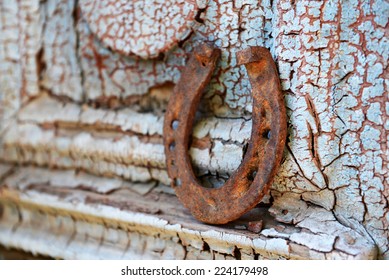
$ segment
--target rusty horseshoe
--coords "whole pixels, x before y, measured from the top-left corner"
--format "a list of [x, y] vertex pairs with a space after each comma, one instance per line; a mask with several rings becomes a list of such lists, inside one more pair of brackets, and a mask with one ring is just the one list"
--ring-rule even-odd
[[286, 113], [281, 89], [276, 67], [269, 51], [262, 47], [252, 47], [237, 53], [237, 60], [239, 65], [245, 65], [252, 88], [253, 105], [252, 114], [252, 126], [251, 139], [241, 164], [221, 188], [206, 188], [201, 186], [194, 173], [188, 152], [191, 132], [197, 107], [204, 89], [209, 82], [217, 61], [220, 55], [220, 50], [202, 43], [191, 55], [169, 102], [164, 121], [164, 143], [168, 173], [173, 187], [179, 199], [190, 211], [195, 218], [203, 222], [211, 224], [223, 224], [236, 219], [256, 206], [267, 192], [280, 164], [286, 139]]

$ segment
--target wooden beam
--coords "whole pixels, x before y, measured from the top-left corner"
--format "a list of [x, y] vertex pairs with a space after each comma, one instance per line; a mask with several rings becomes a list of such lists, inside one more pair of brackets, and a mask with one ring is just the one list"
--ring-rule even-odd
[[[57, 258], [74, 259], [268, 259], [368, 259], [377, 258], [377, 249], [373, 242], [365, 236], [339, 223], [331, 212], [319, 207], [303, 204], [293, 209], [287, 208], [278, 213], [280, 206], [276, 203], [269, 211], [275, 215], [275, 219], [269, 215], [267, 208], [256, 208], [241, 219], [224, 226], [213, 226], [200, 223], [193, 218], [174, 196], [161, 191], [162, 185], [136, 185], [116, 179], [107, 179], [100, 183], [97, 177], [73, 171], [48, 171], [44, 169], [30, 167], [22, 168], [14, 167], [13, 172], [4, 179], [0, 190], [0, 204], [2, 211], [0, 222], [0, 243], [12, 247]], [[259, 233], [249, 232], [248, 221], [262, 220], [264, 225]], [[291, 219], [299, 220], [295, 226], [277, 221], [287, 214]]]

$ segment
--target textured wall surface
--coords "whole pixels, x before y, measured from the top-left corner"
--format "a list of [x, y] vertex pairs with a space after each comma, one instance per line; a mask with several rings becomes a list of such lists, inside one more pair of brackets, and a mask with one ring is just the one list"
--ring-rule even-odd
[[[264, 46], [269, 48], [278, 66], [287, 109], [289, 134], [283, 162], [272, 188], [273, 206], [270, 211], [278, 221], [307, 228], [314, 234], [321, 234], [307, 225], [308, 210], [311, 205], [331, 215], [341, 224], [356, 231], [377, 246], [379, 257], [389, 259], [389, 149], [389, 119], [388, 72], [389, 50], [388, 27], [389, 3], [385, 0], [312, 1], [296, 0], [234, 0], [184, 1], [193, 4], [193, 13], [185, 26], [190, 29], [176, 38], [175, 45], [155, 58], [145, 59], [120, 53], [126, 52], [103, 40], [104, 34], [98, 32], [82, 4], [90, 1], [34, 0], [30, 1], [0, 1], [0, 162], [82, 170], [99, 176], [116, 177], [137, 182], [157, 181], [168, 184], [162, 144], [163, 111], [174, 83], [178, 80], [187, 55], [199, 41], [208, 41], [222, 49], [222, 57], [201, 105], [202, 118], [196, 124], [191, 154], [199, 175], [220, 183], [238, 167], [250, 137], [251, 125], [250, 116], [251, 108], [250, 85], [244, 68], [236, 66], [235, 52], [250, 46]], [[335, 246], [336, 240], [328, 239], [328, 246]]]

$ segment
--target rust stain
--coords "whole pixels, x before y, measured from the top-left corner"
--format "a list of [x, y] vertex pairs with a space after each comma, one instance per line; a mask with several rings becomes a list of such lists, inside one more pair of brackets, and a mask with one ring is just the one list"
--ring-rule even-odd
[[207, 136], [200, 139], [196, 138], [193, 138], [192, 141], [191, 147], [203, 150], [207, 150], [211, 149], [212, 145], [211, 137]]
[[190, 211], [195, 218], [203, 222], [213, 224], [224, 224], [238, 218], [256, 206], [267, 192], [273, 180], [281, 161], [286, 139], [286, 116], [280, 84], [275, 64], [268, 50], [262, 47], [252, 47], [237, 53], [238, 64], [246, 67], [252, 87], [253, 105], [252, 115], [253, 125], [250, 142], [243, 160], [238, 169], [221, 188], [213, 189], [202, 187], [194, 173], [188, 153], [191, 132], [195, 115], [203, 90], [209, 82], [217, 61], [220, 55], [220, 50], [204, 44], [198, 47], [191, 56], [185, 68], [169, 102], [164, 121], [164, 142], [168, 173], [171, 180], [171, 184], [180, 200]]
[[250, 221], [248, 224], [248, 225], [247, 229], [252, 232], [256, 233], [260, 233], [263, 227], [263, 221], [261, 220], [257, 221]]

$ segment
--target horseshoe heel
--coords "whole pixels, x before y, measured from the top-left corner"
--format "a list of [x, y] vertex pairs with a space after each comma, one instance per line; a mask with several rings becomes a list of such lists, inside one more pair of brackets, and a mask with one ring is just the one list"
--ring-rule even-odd
[[236, 171], [221, 188], [214, 189], [202, 187], [195, 176], [188, 153], [190, 136], [192, 129], [195, 113], [204, 89], [209, 82], [216, 63], [221, 51], [203, 44], [191, 56], [185, 68], [169, 102], [164, 121], [164, 142], [168, 173], [175, 191], [179, 199], [190, 211], [195, 218], [203, 222], [213, 224], [223, 224], [236, 219], [257, 205], [267, 192], [280, 164], [286, 139], [286, 116], [280, 84], [275, 64], [268, 50], [262, 47], [252, 47], [237, 53], [238, 64], [246, 67], [252, 88], [253, 103], [251, 139], [242, 162]]

